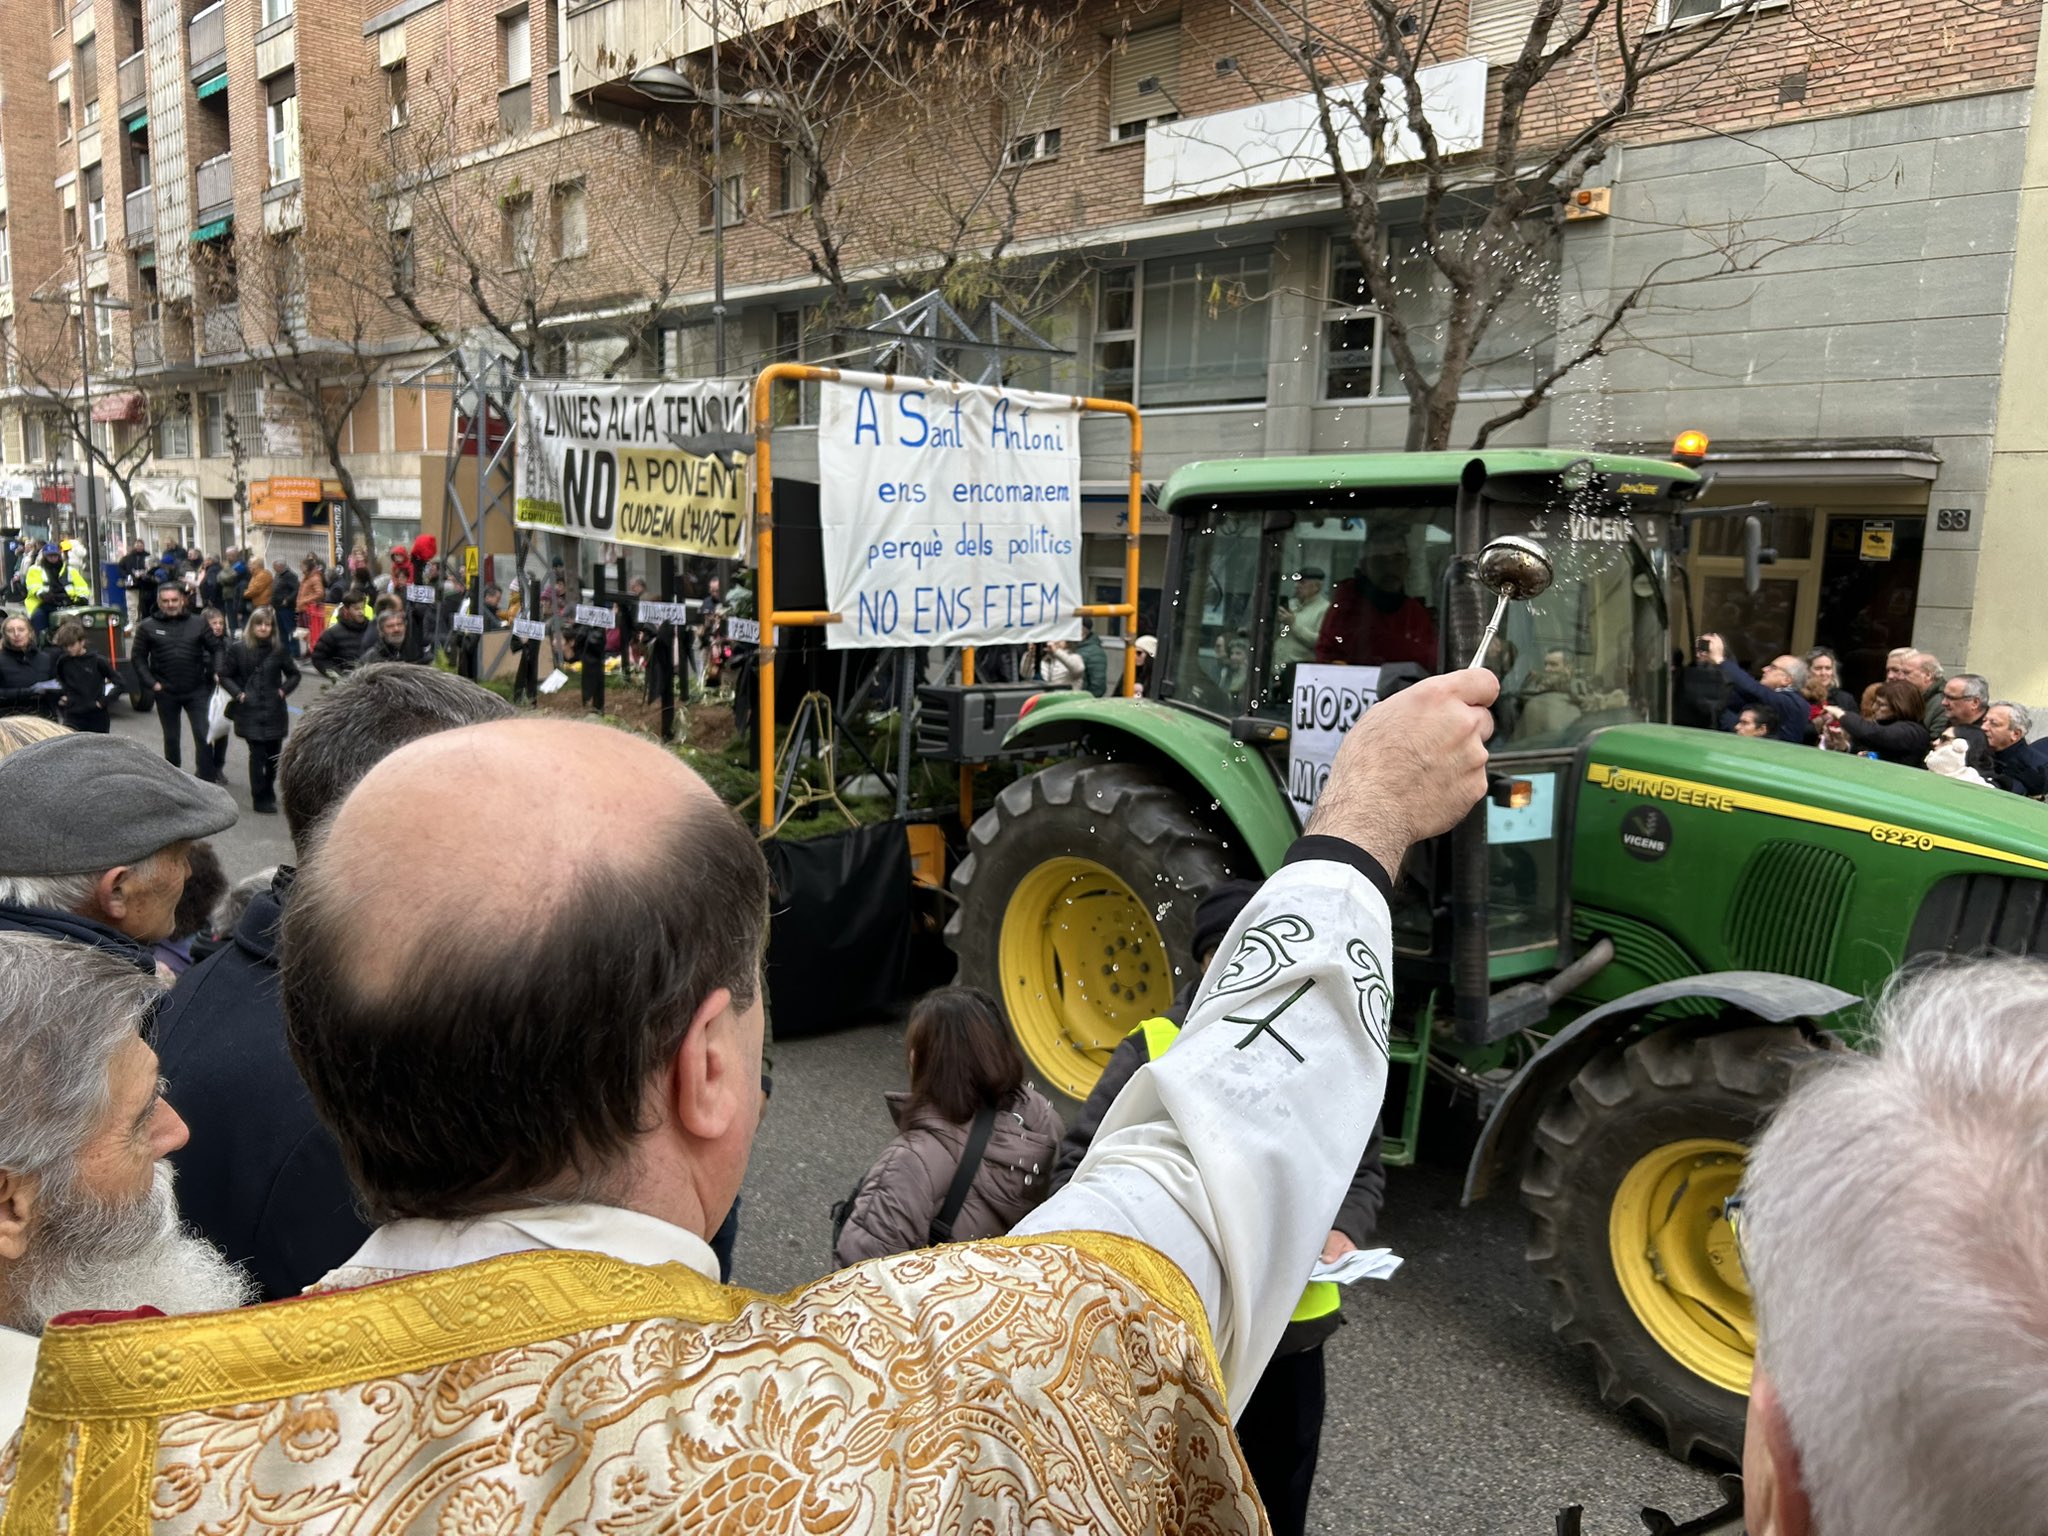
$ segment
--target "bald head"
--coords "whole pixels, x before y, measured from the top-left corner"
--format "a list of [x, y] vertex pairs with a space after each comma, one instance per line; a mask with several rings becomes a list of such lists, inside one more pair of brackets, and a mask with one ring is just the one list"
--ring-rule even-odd
[[752, 835], [686, 764], [653, 743], [604, 726], [524, 718], [464, 727], [412, 741], [370, 769], [332, 818], [299, 873], [284, 920], [282, 983], [291, 1046], [323, 1118], [334, 1128], [355, 1181], [378, 1215], [454, 1218], [536, 1195], [582, 1198], [603, 1187], [641, 1133], [647, 1088], [666, 1069], [706, 1000], [723, 991], [743, 1010], [755, 1002], [766, 919], [767, 869]]
[[[322, 877], [348, 890], [362, 909], [362, 921], [340, 936], [366, 981], [380, 976], [401, 985], [425, 949], [443, 941], [451, 924], [477, 939], [547, 919], [574, 893], [592, 883], [644, 875], [662, 838], [678, 834], [691, 815], [731, 819], [706, 782], [675, 755], [644, 739], [604, 725], [526, 717], [470, 726], [414, 740], [370, 769], [334, 816], [318, 862]], [[435, 924], [421, 923], [411, 904], [424, 868], [446, 877], [465, 898]], [[405, 828], [405, 858], [390, 856], [393, 828]], [[516, 836], [490, 835], [512, 827]]]

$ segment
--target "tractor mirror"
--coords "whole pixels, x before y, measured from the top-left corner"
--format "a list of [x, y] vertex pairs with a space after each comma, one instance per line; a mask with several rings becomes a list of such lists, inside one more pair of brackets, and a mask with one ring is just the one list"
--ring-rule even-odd
[[1764, 530], [1761, 518], [1753, 514], [1744, 518], [1743, 531], [1744, 586], [1746, 593], [1754, 595], [1761, 589], [1761, 566], [1775, 563], [1777, 557], [1775, 548], [1763, 545]]

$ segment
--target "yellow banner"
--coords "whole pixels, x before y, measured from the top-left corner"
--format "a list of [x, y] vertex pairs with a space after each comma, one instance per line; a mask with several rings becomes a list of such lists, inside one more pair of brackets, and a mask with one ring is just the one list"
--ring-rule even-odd
[[565, 499], [521, 496], [516, 503], [517, 525], [675, 553], [734, 559], [740, 555], [749, 507], [746, 455], [735, 455], [732, 463], [670, 447], [600, 449], [589, 455], [582, 473], [565, 477]]
[[636, 448], [620, 452], [620, 487], [616, 537], [620, 543], [726, 559], [738, 557], [743, 521], [748, 511], [745, 461], [729, 466], [715, 457], [666, 448]]

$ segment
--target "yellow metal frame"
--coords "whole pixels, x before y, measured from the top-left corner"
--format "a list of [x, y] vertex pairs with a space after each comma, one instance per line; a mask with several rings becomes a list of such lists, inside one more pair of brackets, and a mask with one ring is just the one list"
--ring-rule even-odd
[[[775, 633], [779, 627], [814, 627], [843, 622], [841, 615], [830, 611], [777, 611], [774, 600], [771, 441], [773, 426], [771, 411], [773, 386], [779, 382], [836, 382], [845, 376], [841, 370], [794, 363], [775, 363], [762, 370], [754, 382], [754, 424], [756, 488], [755, 555], [758, 572], [756, 602], [759, 630], [757, 674], [760, 790], [758, 798], [758, 822], [764, 836], [775, 826], [773, 765], [775, 760]], [[1081, 412], [1122, 415], [1128, 419], [1131, 432], [1125, 590], [1125, 601], [1114, 604], [1080, 604], [1074, 611], [1088, 617], [1123, 617], [1135, 627], [1140, 557], [1142, 422], [1138, 409], [1131, 403], [1083, 397], [1068, 397]], [[1130, 634], [1125, 647], [1123, 694], [1133, 696], [1136, 682], [1136, 634]], [[971, 806], [971, 769], [962, 769], [962, 816]], [[905, 376], [882, 375], [882, 389], [893, 392], [899, 383], [923, 383]], [[973, 649], [967, 647], [963, 656], [962, 681], [973, 682]]]

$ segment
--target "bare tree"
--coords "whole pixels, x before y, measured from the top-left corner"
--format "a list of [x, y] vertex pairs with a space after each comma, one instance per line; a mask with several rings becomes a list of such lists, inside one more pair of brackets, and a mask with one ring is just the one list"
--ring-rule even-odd
[[[324, 200], [310, 235], [256, 231], [237, 239], [234, 281], [248, 369], [263, 381], [265, 426], [274, 434], [298, 433], [313, 440], [304, 446], [319, 454], [341, 486], [344, 511], [337, 541], [347, 550], [359, 536], [367, 549], [369, 523], [350, 461], [350, 425], [365, 400], [370, 399], [393, 353], [418, 342], [393, 302], [382, 243], [364, 241], [365, 227], [383, 211], [361, 193], [347, 201]], [[236, 422], [234, 447], [239, 450], [247, 423]]]
[[477, 330], [530, 371], [545, 367], [548, 343], [569, 334], [617, 343], [603, 371], [607, 377], [657, 363], [659, 326], [683, 290], [709, 285], [709, 247], [697, 231], [702, 169], [686, 146], [657, 122], [634, 127], [574, 120], [564, 132], [525, 135], [500, 153], [478, 154], [468, 123], [471, 109], [458, 81], [429, 73], [412, 86], [404, 132], [366, 136], [375, 148], [336, 173], [348, 186], [371, 189], [382, 224], [375, 241], [390, 302], [414, 334], [452, 352]]
[[[23, 411], [42, 413], [47, 427], [78, 445], [86, 465], [104, 476], [126, 511], [129, 537], [135, 536], [136, 483], [150, 462], [160, 432], [169, 422], [190, 416], [190, 398], [156, 372], [141, 371], [113, 338], [128, 334], [126, 325], [95, 325], [92, 312], [105, 301], [78, 292], [75, 283], [62, 283], [72, 270], [69, 266], [34, 292], [32, 303], [52, 303], [62, 315], [46, 323], [8, 326], [4, 331], [4, 374]], [[112, 524], [112, 508], [102, 508], [103, 529]], [[90, 400], [85, 385], [84, 365], [90, 359]], [[104, 428], [104, 442], [94, 428]]]
[[[1453, 57], [1466, 11], [1406, 0], [1362, 0], [1335, 10], [1303, 0], [1232, 0], [1272, 44], [1266, 83], [1307, 93], [1313, 112], [1312, 141], [1336, 187], [1348, 237], [1384, 346], [1409, 402], [1407, 448], [1447, 448], [1468, 377], [1490, 362], [1485, 343], [1511, 306], [1555, 307], [1561, 218], [1589, 177], [1631, 127], [1671, 119], [1715, 81], [1762, 0], [1739, 0], [1685, 27], [1659, 26], [1658, 7], [1615, 0], [1537, 0], [1513, 61], [1489, 74], [1485, 144], [1448, 139], [1430, 108], [1432, 66]], [[1751, 270], [1786, 248], [1825, 241], [1832, 229], [1792, 239], [1753, 235], [1735, 224], [1688, 229], [1697, 248], [1659, 263], [1582, 316], [1555, 317], [1549, 357], [1534, 359], [1513, 400], [1478, 424], [1474, 446], [1537, 409], [1572, 372], [1630, 342], [1628, 320], [1663, 288]]]
[[[729, 142], [721, 155], [709, 142], [708, 112], [700, 107], [688, 131], [698, 133], [709, 179], [732, 174], [728, 157], [742, 157], [756, 173], [753, 200], [766, 205], [773, 239], [801, 261], [825, 294], [812, 323], [825, 331], [864, 319], [876, 294], [893, 289], [937, 290], [960, 310], [974, 313], [993, 301], [1026, 318], [1055, 308], [1071, 291], [1078, 265], [1046, 253], [1052, 234], [1071, 225], [1071, 213], [1052, 202], [1051, 182], [1031, 180], [1030, 167], [1052, 147], [1032, 126], [1059, 122], [1061, 104], [1091, 89], [1104, 57], [1074, 10], [1027, 6], [1019, 0], [964, 6], [945, 0], [861, 0], [794, 17], [770, 0], [709, 0], [720, 37], [715, 79], [709, 57], [688, 64], [700, 101], [721, 100]], [[1016, 249], [1026, 234], [1039, 235], [1028, 253]]]

